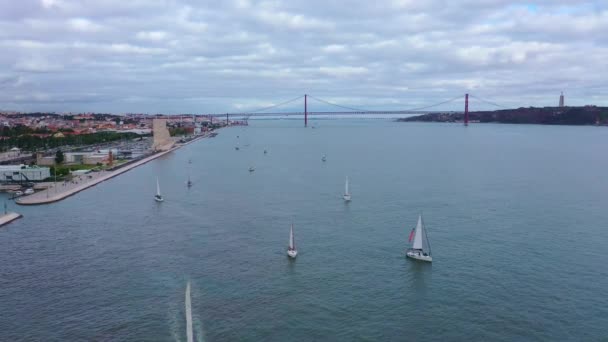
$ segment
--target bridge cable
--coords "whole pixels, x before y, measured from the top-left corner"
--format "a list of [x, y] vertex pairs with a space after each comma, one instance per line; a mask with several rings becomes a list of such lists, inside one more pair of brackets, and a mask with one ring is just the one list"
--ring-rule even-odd
[[309, 97], [323, 103], [334, 106], [340, 108], [354, 111], [363, 112], [372, 112], [374, 111], [362, 109], [339, 105], [310, 95], [307, 96]]
[[462, 99], [462, 95], [460, 95], [458, 96], [448, 100], [433, 104], [432, 105], [415, 108], [410, 109], [406, 110], [402, 110], [405, 112], [414, 111], [418, 111], [434, 107], [451, 102], [452, 102], [458, 99]]
[[234, 115], [242, 115], [251, 114], [259, 112], [278, 107], [284, 105], [288, 104], [304, 97], [303, 95], [297, 97], [284, 102], [266, 107], [255, 109], [257, 110], [250, 111], [246, 111], [238, 113], [229, 113], [227, 114]]
[[[417, 111], [434, 107], [454, 101], [462, 98], [462, 94], [458, 96], [448, 100], [437, 103], [431, 105], [415, 108], [403, 110], [380, 110], [382, 112], [404, 112]], [[308, 94], [308, 96], [318, 101], [334, 106], [341, 108], [361, 112], [378, 112], [379, 110], [367, 110], [356, 108], [339, 105], [313, 96]]]
[[469, 96], [484, 103], [501, 108], [503, 108], [507, 109], [508, 107], [498, 104], [494, 102], [488, 101], [478, 97], [471, 94], [469, 94]]

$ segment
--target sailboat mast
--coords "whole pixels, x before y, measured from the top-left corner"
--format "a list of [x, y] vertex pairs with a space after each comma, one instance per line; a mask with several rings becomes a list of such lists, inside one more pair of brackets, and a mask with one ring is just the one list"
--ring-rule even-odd
[[293, 228], [293, 224], [292, 223], [290, 231], [290, 235], [289, 248], [293, 250], [294, 248], [295, 250], [295, 244]]
[[432, 256], [430, 243], [429, 241], [426, 230], [424, 223], [422, 223], [422, 227], [424, 242], [425, 242], [427, 247], [428, 247], [428, 254]]

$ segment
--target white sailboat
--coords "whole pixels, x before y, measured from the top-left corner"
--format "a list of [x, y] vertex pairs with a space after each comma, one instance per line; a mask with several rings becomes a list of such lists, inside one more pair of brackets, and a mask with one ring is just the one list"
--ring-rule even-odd
[[426, 232], [422, 219], [422, 215], [420, 215], [416, 226], [410, 233], [409, 242], [413, 242], [411, 248], [407, 249], [406, 256], [415, 259], [423, 261], [432, 262], [432, 258], [431, 249]]
[[349, 180], [347, 175], [345, 182], [345, 192], [343, 196], [344, 200], [347, 202], [351, 201], [351, 195], [349, 191]]
[[287, 255], [291, 258], [296, 258], [297, 254], [297, 251], [294, 238], [293, 225], [292, 223], [290, 231], [289, 247], [288, 245]]
[[164, 200], [161, 194], [159, 182], [158, 177], [157, 178], [157, 192], [155, 196], [154, 197], [155, 201], [159, 202], [163, 202]]

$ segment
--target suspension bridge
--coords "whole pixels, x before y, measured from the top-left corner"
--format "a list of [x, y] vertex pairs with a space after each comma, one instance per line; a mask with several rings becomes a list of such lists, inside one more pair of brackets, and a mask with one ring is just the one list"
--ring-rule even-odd
[[[308, 124], [308, 120], [310, 116], [334, 116], [357, 115], [401, 115], [424, 114], [434, 112], [430, 109], [462, 99], [464, 102], [464, 116], [463, 121], [464, 125], [469, 125], [469, 99], [471, 98], [490, 105], [501, 108], [505, 107], [495, 103], [467, 93], [447, 100], [428, 105], [406, 109], [388, 110], [370, 110], [341, 105], [311, 95], [305, 94], [297, 97], [271, 106], [256, 109], [256, 110], [234, 113], [208, 114], [209, 116], [220, 118], [225, 117], [226, 122], [235, 117], [247, 119], [251, 117], [270, 117], [274, 116], [289, 117], [302, 117], [305, 128]], [[335, 111], [309, 111], [309, 99], [314, 100], [321, 104], [339, 109]], [[297, 101], [303, 101], [303, 111], [299, 112], [289, 111], [280, 111], [279, 108], [295, 103]], [[446, 111], [450, 113], [461, 113], [461, 111]]]

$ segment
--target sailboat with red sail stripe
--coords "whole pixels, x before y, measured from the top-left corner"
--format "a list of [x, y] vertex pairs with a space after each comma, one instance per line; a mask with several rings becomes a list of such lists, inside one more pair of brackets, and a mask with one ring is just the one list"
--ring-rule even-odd
[[413, 259], [429, 262], [432, 262], [432, 257], [430, 243], [429, 243], [425, 227], [422, 219], [422, 215], [419, 215], [419, 218], [416, 227], [412, 229], [409, 235], [409, 241], [411, 244], [411, 248], [408, 248], [406, 252], [406, 256]]

